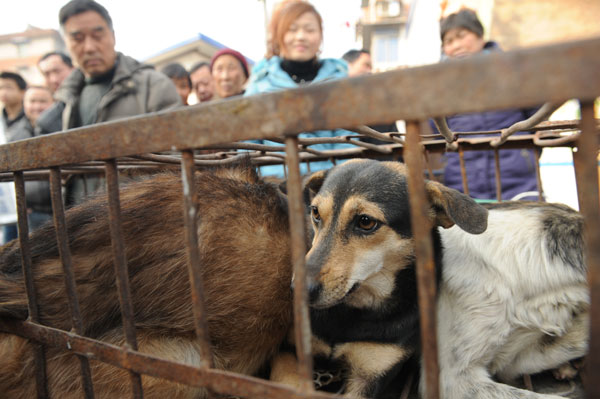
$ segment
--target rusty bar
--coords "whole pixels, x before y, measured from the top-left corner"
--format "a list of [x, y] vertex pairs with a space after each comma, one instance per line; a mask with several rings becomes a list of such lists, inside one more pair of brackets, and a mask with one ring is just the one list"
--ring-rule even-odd
[[584, 182], [583, 177], [579, 177], [579, 172], [585, 167], [585, 163], [583, 158], [578, 147], [574, 147], [572, 150], [572, 154], [574, 170], [576, 182], [576, 187], [578, 203], [578, 206], [580, 210], [583, 208], [583, 184], [580, 184], [580, 180]]
[[[61, 173], [59, 167], [53, 167], [50, 171], [50, 186], [52, 205], [54, 223], [59, 254], [62, 262], [65, 281], [65, 286], [68, 299], [72, 322], [72, 329], [79, 335], [83, 335], [84, 331], [83, 322], [80, 310], [76, 286], [68, 240], [64, 209], [61, 190]], [[86, 398], [94, 398], [94, 393], [89, 362], [85, 356], [79, 355], [83, 387]]]
[[[452, 62], [409, 68], [306, 86], [295, 89], [219, 101], [70, 130], [70, 134], [51, 134], [0, 146], [0, 171], [30, 169], [76, 163], [91, 159], [108, 159], [135, 154], [204, 147], [209, 145], [249, 139], [262, 139], [309, 131], [385, 123], [400, 119], [415, 120], [438, 116], [495, 109], [530, 107], [547, 101], [558, 102], [571, 98], [594, 99], [600, 91], [600, 38], [590, 39], [535, 48], [493, 53], [480, 57], [470, 57]], [[480, 93], [495, 93], [488, 97]], [[388, 88], [402, 87], [401, 91]], [[551, 83], [546, 76], [553, 76]]]
[[234, 373], [216, 369], [206, 369], [162, 359], [142, 353], [130, 350], [60, 330], [27, 322], [5, 319], [0, 319], [0, 331], [14, 334], [23, 337], [32, 339], [50, 346], [63, 348], [74, 353], [84, 353], [97, 360], [138, 373], [196, 387], [207, 387], [216, 393], [240, 397], [258, 399], [342, 399], [342, 397], [322, 392], [301, 393], [288, 386]]
[[[120, 217], [121, 213], [118, 186], [118, 174], [116, 160], [108, 160], [106, 163], [106, 179], [109, 209], [109, 219], [111, 238], [111, 244], [114, 260], [117, 290], [121, 309], [121, 313], [126, 341], [124, 346], [125, 350], [137, 350], [137, 342], [135, 330], [134, 315], [134, 311], [131, 296], [127, 263], [123, 239], [122, 229]], [[143, 398], [143, 392], [141, 382], [141, 378], [139, 374], [132, 372], [130, 374], [132, 390], [132, 396], [135, 398]]]
[[542, 182], [541, 177], [540, 158], [541, 154], [541, 150], [536, 150], [534, 151], [535, 157], [535, 162], [536, 180], [538, 191], [538, 201], [544, 201], [544, 195]]
[[185, 149], [182, 153], [181, 165], [184, 202], [185, 238], [188, 257], [188, 272], [189, 276], [193, 311], [195, 324], [195, 331], [200, 344], [201, 366], [208, 368], [213, 367], [212, 353], [210, 348], [209, 337], [204, 300], [203, 278], [200, 263], [200, 256], [198, 244], [198, 234], [197, 227], [198, 211], [197, 207], [198, 201], [194, 183], [194, 158], [193, 151]]
[[[25, 281], [28, 304], [28, 308], [29, 320], [35, 323], [39, 323], [39, 309], [37, 301], [31, 257], [31, 249], [29, 243], [29, 235], [27, 217], [27, 211], [25, 189], [25, 182], [23, 172], [14, 172], [14, 181], [16, 197], [18, 222], [18, 236], [21, 252], [22, 271]], [[34, 346], [34, 363], [36, 379], [36, 385], [37, 397], [40, 399], [48, 397], [47, 386], [47, 380], [45, 356], [45, 350], [42, 344]]]
[[87, 199], [89, 197], [88, 186], [88, 176], [84, 174], [82, 175], [83, 183], [83, 199]]
[[432, 223], [428, 217], [429, 205], [426, 194], [423, 173], [424, 168], [419, 133], [419, 123], [415, 121], [407, 121], [406, 151], [404, 155], [405, 161], [408, 167], [408, 184], [411, 213], [411, 224], [414, 238], [417, 269], [418, 296], [419, 302], [422, 350], [425, 373], [426, 399], [439, 399], [439, 373], [436, 318], [436, 290], [435, 267], [433, 259], [433, 246], [431, 236]]
[[302, 189], [301, 185], [302, 181], [299, 168], [298, 137], [287, 137], [285, 141], [286, 149], [286, 161], [288, 172], [287, 188], [288, 192], [290, 228], [292, 261], [294, 273], [294, 320], [296, 351], [298, 359], [298, 372], [301, 378], [301, 391], [308, 394], [314, 390], [312, 378], [313, 366], [311, 351], [311, 330], [309, 316], [305, 266], [306, 242], [305, 210], [303, 202]]
[[423, 153], [424, 155], [425, 163], [427, 168], [428, 176], [429, 180], [435, 180], [434, 174], [432, 168], [429, 157], [429, 152], [426, 148]]
[[585, 385], [587, 398], [600, 398], [600, 372], [600, 228], [600, 203], [598, 177], [598, 143], [595, 137], [596, 129], [593, 102], [585, 102], [581, 101], [581, 129], [582, 133], [578, 141], [578, 150], [575, 157], [579, 160], [575, 163], [576, 180], [580, 196], [580, 210], [586, 223], [584, 233], [586, 245], [586, 258], [591, 296], [590, 319], [590, 336], [589, 355], [586, 360], [585, 379], [590, 382]]
[[[503, 144], [502, 149], [515, 149], [532, 148], [537, 149], [541, 146], [574, 146], [577, 134], [572, 134], [568, 136], [561, 136], [557, 133], [548, 132], [542, 140], [537, 134], [529, 135], [511, 136], [507, 142]], [[208, 160], [195, 160], [196, 165], [209, 166], [231, 164], [242, 158], [250, 156], [255, 164], [279, 164], [284, 158], [282, 154], [264, 153], [261, 157], [259, 151], [242, 154], [234, 152], [220, 153], [218, 159]], [[313, 161], [329, 159], [344, 159], [361, 157], [368, 153], [370, 157], [376, 158], [381, 154], [362, 148], [357, 147], [338, 150], [320, 151], [312, 151], [310, 148], [300, 154], [301, 161]], [[81, 165], [61, 167], [63, 175], [71, 173], [79, 173], [96, 174], [104, 168], [104, 163], [92, 161]], [[492, 137], [460, 139], [459, 142], [464, 151], [479, 150], [489, 150]], [[446, 151], [445, 142], [438, 140], [427, 140], [422, 143], [431, 153], [442, 153]], [[0, 173], [0, 181], [13, 181], [12, 172]], [[397, 154], [403, 150], [403, 145], [384, 145], [384, 147], [389, 148]], [[132, 161], [128, 160], [124, 162], [120, 159], [118, 169], [130, 169]], [[38, 176], [41, 172], [31, 172], [25, 171], [25, 180]], [[232, 148], [243, 148], [246, 144], [236, 143], [231, 143]], [[560, 137], [560, 141], [548, 139], [550, 137]], [[569, 124], [577, 128], [579, 122]], [[156, 167], [156, 163], [145, 167]], [[301, 144], [307, 139], [299, 139]], [[176, 164], [180, 164], [179, 158]]]
[[496, 193], [497, 201], [500, 202], [502, 201], [502, 187], [501, 182], [500, 167], [499, 152], [498, 148], [494, 148], [494, 155], [495, 171], [495, 175]]
[[466, 167], [464, 157], [464, 151], [461, 145], [459, 145], [458, 150], [459, 160], [463, 189], [464, 194], [469, 195], [468, 182], [467, 178]]

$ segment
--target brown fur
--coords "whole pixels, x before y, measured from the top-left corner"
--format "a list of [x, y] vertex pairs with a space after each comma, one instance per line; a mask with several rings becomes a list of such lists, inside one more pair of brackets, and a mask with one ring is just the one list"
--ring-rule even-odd
[[[207, 318], [216, 368], [254, 375], [276, 351], [291, 326], [291, 275], [287, 207], [285, 199], [275, 185], [261, 183], [253, 172], [243, 169], [196, 173], [200, 262], [203, 271]], [[194, 328], [189, 287], [184, 233], [182, 184], [178, 175], [161, 174], [124, 187], [121, 191], [122, 227], [129, 272], [139, 351], [196, 366], [200, 362]], [[69, 243], [86, 336], [120, 346], [124, 339], [116, 288], [109, 230], [106, 196], [100, 196], [67, 212]], [[66, 330], [71, 328], [61, 263], [52, 226], [46, 226], [32, 234], [32, 261], [42, 324]], [[0, 393], [9, 398], [32, 398], [35, 390], [32, 346], [25, 339], [0, 333]], [[0, 249], [0, 317], [27, 318], [27, 306], [21, 269], [19, 244], [15, 241]], [[55, 348], [48, 348], [46, 352], [50, 395], [59, 398], [82, 397], [79, 362], [75, 356]], [[129, 375], [122, 370], [97, 361], [91, 361], [96, 398], [127, 397], [130, 393]], [[145, 397], [166, 398], [204, 397], [203, 391], [148, 377], [143, 377]]]

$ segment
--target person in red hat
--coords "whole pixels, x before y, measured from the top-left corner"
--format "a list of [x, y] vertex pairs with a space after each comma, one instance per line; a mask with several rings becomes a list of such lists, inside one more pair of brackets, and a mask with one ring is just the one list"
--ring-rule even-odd
[[243, 94], [244, 92], [244, 86], [249, 76], [249, 68], [245, 57], [240, 53], [232, 49], [225, 48], [214, 54], [211, 60], [210, 68], [215, 84], [215, 91], [220, 98], [226, 98]]

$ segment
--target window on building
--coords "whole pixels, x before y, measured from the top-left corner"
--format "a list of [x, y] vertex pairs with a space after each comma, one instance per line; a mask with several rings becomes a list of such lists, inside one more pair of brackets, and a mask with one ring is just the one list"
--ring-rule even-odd
[[375, 5], [376, 9], [376, 14], [379, 18], [400, 17], [402, 10], [402, 5], [400, 0], [378, 0]]
[[397, 63], [399, 60], [399, 33], [397, 29], [386, 29], [376, 31], [373, 37], [374, 58], [376, 63], [383, 64]]

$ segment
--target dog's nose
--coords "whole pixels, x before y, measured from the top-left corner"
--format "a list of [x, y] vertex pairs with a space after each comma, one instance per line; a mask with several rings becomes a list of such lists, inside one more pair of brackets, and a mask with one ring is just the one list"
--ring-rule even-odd
[[322, 285], [319, 283], [310, 283], [308, 287], [309, 301], [309, 303], [315, 303], [318, 299], [322, 291]]

